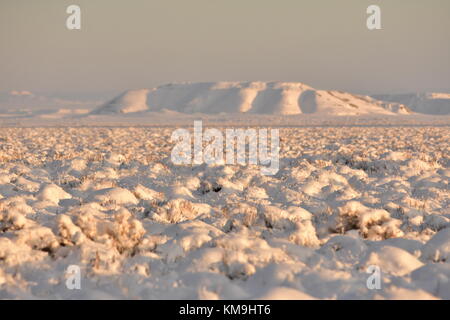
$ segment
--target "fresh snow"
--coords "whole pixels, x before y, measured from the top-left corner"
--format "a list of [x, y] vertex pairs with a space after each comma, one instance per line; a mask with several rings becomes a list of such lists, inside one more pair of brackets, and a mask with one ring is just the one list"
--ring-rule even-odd
[[[405, 126], [362, 125], [359, 118], [343, 127], [322, 126], [280, 127], [280, 170], [275, 176], [263, 176], [258, 166], [220, 165], [176, 166], [170, 161], [172, 127], [124, 127], [0, 128], [0, 298], [145, 299], [450, 299], [450, 131], [448, 125], [436, 126], [411, 125]], [[312, 90], [300, 85], [279, 90], [270, 84], [251, 84], [271, 99], [282, 112], [297, 110], [298, 105], [284, 105], [303, 90]], [[209, 91], [230, 89], [234, 97], [240, 97], [240, 84], [223, 84], [205, 85], [204, 95], [191, 108], [209, 107]], [[66, 271], [70, 265], [80, 266], [81, 274], [81, 289], [68, 290]], [[368, 267], [377, 265], [381, 272], [381, 289], [372, 291], [367, 287]], [[252, 95], [248, 92], [238, 105], [245, 109], [251, 105]], [[122, 98], [118, 102], [133, 100], [146, 92], [137, 92]], [[260, 103], [258, 111], [267, 112], [269, 104]], [[195, 101], [185, 98], [173, 96], [174, 101]], [[143, 100], [137, 98], [136, 110], [141, 108]], [[226, 99], [218, 91], [215, 99]], [[344, 95], [336, 93], [337, 99], [343, 99]]]

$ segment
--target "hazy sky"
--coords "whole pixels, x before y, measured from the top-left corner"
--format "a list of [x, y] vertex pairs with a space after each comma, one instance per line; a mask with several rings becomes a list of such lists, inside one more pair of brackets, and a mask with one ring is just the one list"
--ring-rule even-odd
[[[0, 0], [0, 92], [16, 90], [64, 94], [113, 93], [132, 88], [146, 88], [173, 81], [262, 80], [301, 81], [317, 88], [344, 90], [352, 92], [375, 93], [422, 91], [450, 91], [450, 0], [444, 0], [234, 0], [69, 0]], [[366, 26], [366, 8], [371, 4], [381, 5], [383, 30], [369, 31]], [[71, 4], [80, 5], [82, 12], [82, 29], [78, 31], [67, 30], [65, 23], [68, 16], [65, 9]]]

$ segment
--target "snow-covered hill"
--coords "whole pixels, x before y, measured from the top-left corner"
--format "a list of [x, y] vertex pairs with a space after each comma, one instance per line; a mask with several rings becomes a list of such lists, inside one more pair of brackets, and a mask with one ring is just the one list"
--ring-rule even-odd
[[344, 116], [350, 115], [383, 114], [391, 115], [396, 114], [409, 114], [410, 110], [404, 105], [394, 102], [384, 102], [368, 96], [363, 96], [337, 91], [331, 91], [317, 90], [305, 84], [296, 82], [213, 82], [209, 83], [191, 83], [169, 84], [152, 89], [131, 90], [125, 92], [118, 97], [94, 110], [92, 114], [132, 113], [146, 111], [151, 111], [155, 112], [167, 110], [190, 114], [195, 113], [218, 114], [240, 113], [286, 115], [305, 114], [318, 114]]
[[425, 93], [423, 94], [405, 94], [383, 95], [378, 95], [372, 96], [376, 99], [407, 105], [412, 111], [419, 113], [439, 115], [450, 114], [450, 94], [440, 93]]

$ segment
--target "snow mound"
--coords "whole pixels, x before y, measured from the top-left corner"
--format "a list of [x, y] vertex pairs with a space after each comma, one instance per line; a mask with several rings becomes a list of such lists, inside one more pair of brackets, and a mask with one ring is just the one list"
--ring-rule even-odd
[[445, 262], [449, 261], [450, 257], [450, 229], [446, 228], [435, 234], [431, 239], [425, 246], [423, 250], [423, 258], [429, 260], [440, 262]]
[[66, 192], [60, 187], [54, 184], [45, 184], [40, 190], [37, 196], [38, 199], [44, 201], [48, 201], [56, 203], [59, 203], [60, 200], [68, 199], [72, 198], [72, 196]]
[[317, 90], [305, 84], [297, 82], [211, 82], [209, 83], [190, 83], [168, 84], [152, 89], [133, 90], [125, 92], [118, 97], [94, 110], [92, 114], [106, 114], [129, 113], [145, 111], [162, 112], [167, 110], [190, 114], [196, 113], [215, 114], [245, 113], [256, 114], [290, 115], [303, 114], [358, 115], [371, 114], [406, 114], [411, 113], [406, 106], [396, 103], [379, 101], [371, 97], [355, 95], [338, 91], [329, 91]]
[[417, 258], [406, 251], [402, 249], [388, 246], [384, 246], [370, 253], [365, 259], [364, 264], [367, 267], [371, 265], [376, 265], [380, 267], [383, 271], [397, 276], [402, 276], [406, 275], [419, 268], [423, 266], [423, 264]]
[[117, 187], [115, 188], [110, 188], [99, 190], [95, 192], [90, 196], [89, 200], [94, 201], [99, 201], [103, 203], [108, 202], [113, 202], [117, 204], [137, 204], [138, 201], [133, 193], [126, 189]]

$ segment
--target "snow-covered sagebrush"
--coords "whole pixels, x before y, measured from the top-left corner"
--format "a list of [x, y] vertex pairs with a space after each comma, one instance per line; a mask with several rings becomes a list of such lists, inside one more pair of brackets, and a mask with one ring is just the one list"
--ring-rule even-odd
[[[285, 128], [280, 130], [280, 169], [275, 176], [262, 176], [259, 166], [219, 165], [174, 165], [170, 160], [172, 128], [2, 128], [0, 135], [0, 298], [140, 298], [144, 299], [169, 298], [210, 299], [283, 298], [304, 299], [401, 298], [450, 299], [450, 129], [444, 127], [403, 127]], [[67, 267], [75, 264], [81, 269], [81, 289], [70, 290], [66, 285]], [[381, 288], [373, 291], [367, 287], [367, 267], [376, 265], [381, 269]]]

